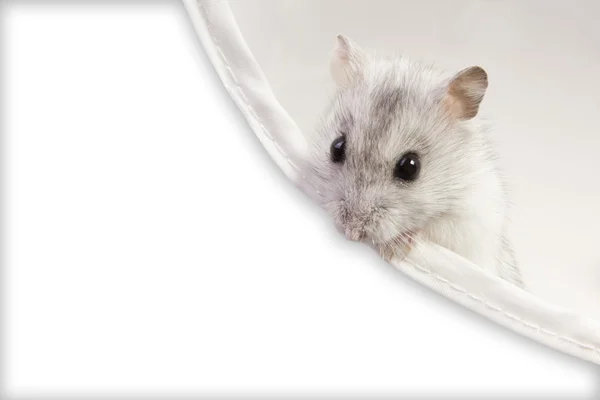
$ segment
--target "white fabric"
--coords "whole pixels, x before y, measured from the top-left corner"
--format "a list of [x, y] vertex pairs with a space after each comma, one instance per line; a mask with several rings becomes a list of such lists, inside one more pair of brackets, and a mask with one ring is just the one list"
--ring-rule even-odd
[[[287, 9], [286, 14], [301, 21], [295, 21], [297, 30], [305, 26], [304, 35], [314, 35], [316, 29], [309, 29], [312, 21], [302, 20], [312, 14], [299, 12], [328, 2], [332, 16], [345, 3], [339, 1], [315, 2], [299, 2], [281, 1], [277, 3], [262, 0], [232, 3], [225, 1], [183, 0], [207, 53], [232, 97], [273, 159], [294, 183], [304, 190], [308, 190], [297, 167], [299, 160], [306, 156], [306, 145], [296, 120], [302, 120], [302, 129], [309, 129], [309, 120], [302, 117], [318, 112], [322, 99], [309, 103], [293, 102], [297, 88], [283, 87], [285, 74], [298, 73], [298, 69], [291, 68], [289, 63], [299, 63], [297, 59], [276, 59], [278, 54], [288, 54], [280, 48], [286, 41], [279, 40], [257, 49], [263, 54], [256, 57], [247, 44], [249, 38], [241, 33], [231, 8], [239, 8], [236, 15], [244, 15], [244, 24], [264, 24], [257, 17], [268, 9], [257, 7], [259, 3], [272, 9], [276, 3]], [[523, 335], [574, 356], [600, 364], [600, 322], [581, 313], [584, 308], [563, 307], [570, 302], [555, 302], [561, 296], [555, 296], [553, 300], [520, 290], [446, 250], [432, 244], [422, 244], [414, 248], [407, 261], [394, 265], [415, 280], [472, 310]], [[311, 85], [311, 72], [320, 65], [315, 59], [305, 61], [306, 76], [296, 80], [296, 84]], [[256, 59], [267, 60], [271, 50], [269, 82]], [[571, 79], [570, 85], [578, 85], [583, 78], [566, 74], [565, 80]], [[528, 285], [535, 278], [524, 266]], [[545, 81], [552, 88], [561, 87], [562, 82]], [[317, 9], [312, 17], [318, 22], [324, 19]], [[596, 316], [594, 303], [585, 314]], [[274, 95], [270, 82], [276, 82], [278, 95]], [[332, 39], [320, 44], [328, 49], [332, 44]], [[272, 21], [280, 26], [287, 26], [284, 20]], [[324, 85], [317, 79], [311, 88]], [[293, 108], [297, 117], [293, 119], [288, 113]], [[580, 96], [581, 108], [585, 109], [585, 99]], [[354, 23], [358, 19], [349, 18], [345, 25]], [[552, 175], [552, 164], [544, 170]], [[286, 45], [293, 46], [299, 44], [290, 40]], [[532, 110], [528, 115], [543, 115]], [[553, 180], [548, 180], [547, 185], [557, 184]], [[325, 73], [327, 60], [322, 60]], [[565, 62], [557, 56], [556, 63]], [[297, 9], [288, 7], [298, 3]], [[490, 1], [488, 7], [496, 7]], [[300, 57], [304, 57], [309, 53], [301, 53]], [[287, 103], [285, 110], [281, 103]], [[588, 297], [588, 303], [595, 297]]]

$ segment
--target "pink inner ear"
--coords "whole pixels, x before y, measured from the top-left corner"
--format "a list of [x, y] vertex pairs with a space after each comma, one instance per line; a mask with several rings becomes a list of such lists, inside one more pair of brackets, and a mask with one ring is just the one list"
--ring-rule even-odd
[[348, 41], [347, 40], [343, 35], [338, 35], [336, 39], [337, 39], [335, 51], [336, 56], [345, 61], [349, 60], [349, 50], [350, 50]]
[[359, 47], [349, 39], [342, 35], [338, 35], [335, 48], [332, 55], [331, 64], [330, 64], [332, 76], [337, 85], [344, 88], [354, 85], [362, 73], [361, 70], [364, 66], [366, 59], [365, 55], [360, 47]]
[[481, 67], [472, 67], [459, 72], [452, 80], [449, 85], [444, 101], [445, 105], [452, 116], [459, 119], [470, 119], [475, 117], [478, 113], [480, 104], [483, 99], [488, 85], [487, 74]]
[[443, 107], [447, 110], [448, 114], [454, 118], [461, 119], [464, 113], [463, 108], [459, 100], [458, 100], [449, 93], [446, 93], [443, 99]]
[[338, 60], [343, 62], [345, 63], [349, 61], [349, 53], [347, 49], [341, 48], [339, 47], [334, 50], [334, 55]]

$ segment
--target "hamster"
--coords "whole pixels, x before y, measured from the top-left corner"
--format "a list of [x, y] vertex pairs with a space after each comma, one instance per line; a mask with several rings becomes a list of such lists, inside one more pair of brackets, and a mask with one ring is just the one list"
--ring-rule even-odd
[[479, 120], [479, 108], [488, 86], [488, 75], [481, 67], [473, 66], [451, 74], [405, 57], [386, 58], [370, 55], [349, 38], [339, 34], [330, 63], [330, 72], [337, 89], [335, 96], [310, 140], [314, 154], [309, 162], [310, 182], [322, 206], [331, 214], [336, 225], [350, 240], [371, 243], [386, 260], [403, 259], [416, 241], [429, 241], [444, 247], [520, 287], [525, 288], [507, 232], [507, 192], [487, 130]]

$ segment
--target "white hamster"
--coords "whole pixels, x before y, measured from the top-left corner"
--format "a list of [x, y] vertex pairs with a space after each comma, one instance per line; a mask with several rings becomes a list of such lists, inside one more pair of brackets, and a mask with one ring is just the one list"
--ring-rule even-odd
[[448, 74], [429, 65], [424, 65], [404, 57], [382, 58], [371, 56], [350, 39], [339, 34], [331, 62], [331, 74], [338, 88], [334, 99], [312, 139], [314, 155], [308, 165], [310, 183], [319, 194], [318, 200], [331, 214], [336, 224], [350, 240], [371, 242], [387, 260], [396, 257], [403, 258], [414, 241], [426, 240], [447, 248], [520, 287], [524, 286], [507, 233], [507, 199], [505, 185], [496, 164], [496, 156], [486, 130], [478, 120], [479, 107], [488, 86], [487, 72], [477, 66], [464, 69], [456, 74]]

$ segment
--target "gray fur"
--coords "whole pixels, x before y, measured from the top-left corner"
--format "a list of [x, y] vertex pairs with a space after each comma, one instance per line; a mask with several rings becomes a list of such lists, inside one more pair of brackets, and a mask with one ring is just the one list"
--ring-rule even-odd
[[[486, 131], [477, 119], [463, 120], [452, 118], [441, 104], [452, 76], [431, 66], [418, 63], [403, 57], [389, 59], [363, 57], [365, 63], [352, 67], [360, 69], [360, 77], [347, 87], [340, 87], [312, 139], [314, 156], [308, 166], [311, 183], [319, 194], [319, 201], [331, 213], [337, 226], [353, 240], [367, 240], [375, 245], [386, 259], [405, 256], [410, 239], [431, 241], [447, 248], [519, 286], [524, 286], [516, 264], [511, 244], [506, 236], [507, 202], [505, 186], [496, 164], [496, 156]], [[418, 153], [422, 163], [421, 174], [415, 182], [403, 182], [393, 177], [393, 169], [399, 158], [409, 151]], [[335, 164], [330, 159], [330, 144], [343, 133], [346, 137], [346, 158], [343, 164]]]

